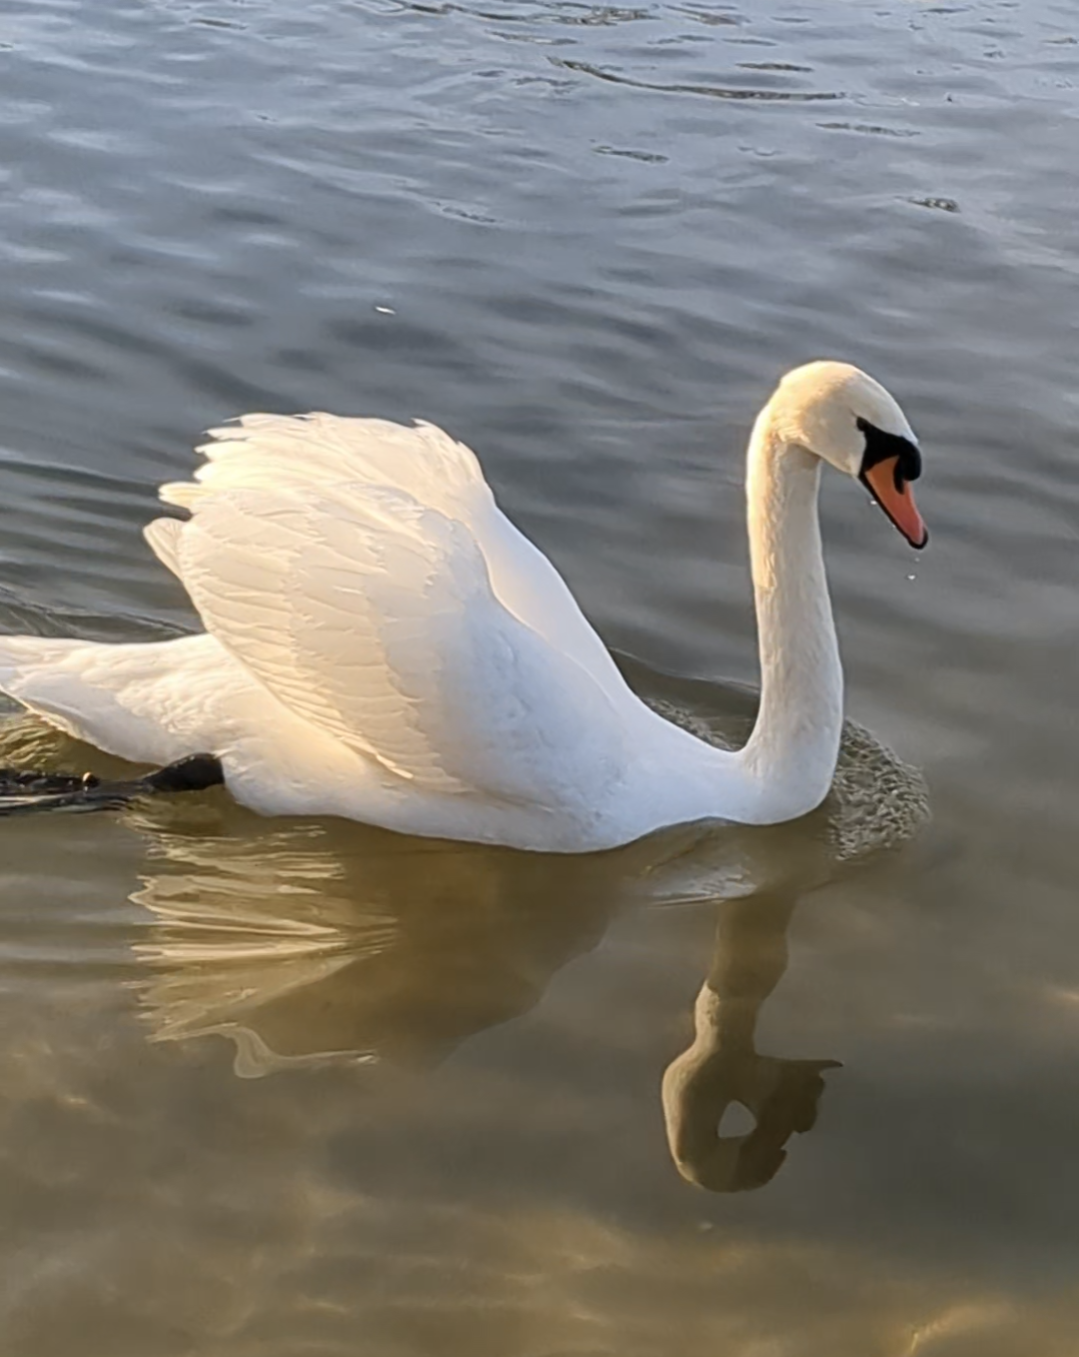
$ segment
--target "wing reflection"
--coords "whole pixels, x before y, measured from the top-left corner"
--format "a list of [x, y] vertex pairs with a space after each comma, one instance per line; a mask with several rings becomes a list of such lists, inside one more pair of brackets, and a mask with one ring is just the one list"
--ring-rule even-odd
[[[694, 1006], [695, 1040], [667, 1067], [662, 1082], [662, 1100], [670, 1152], [678, 1170], [686, 1180], [718, 1193], [758, 1189], [772, 1179], [787, 1158], [786, 1143], [794, 1132], [804, 1133], [813, 1127], [824, 1086], [823, 1071], [840, 1066], [837, 1060], [787, 1059], [758, 1054], [754, 1036], [761, 1006], [779, 982], [788, 965], [787, 929], [799, 897], [775, 890], [746, 899], [720, 903], [713, 962]], [[733, 1105], [742, 1105], [754, 1118], [753, 1129], [738, 1135], [720, 1134], [724, 1116]]]
[[226, 807], [214, 832], [142, 820], [156, 861], [133, 898], [155, 916], [151, 937], [136, 947], [150, 974], [139, 984], [141, 1005], [156, 1040], [172, 1041], [219, 1033], [236, 1043], [236, 1073], [249, 1077], [300, 1064], [386, 1059], [405, 1063], [437, 1064], [469, 1035], [519, 1015], [535, 1005], [555, 971], [596, 944], [641, 866], [640, 852], [581, 859], [558, 858], [403, 838], [355, 826], [309, 823], [271, 830]]

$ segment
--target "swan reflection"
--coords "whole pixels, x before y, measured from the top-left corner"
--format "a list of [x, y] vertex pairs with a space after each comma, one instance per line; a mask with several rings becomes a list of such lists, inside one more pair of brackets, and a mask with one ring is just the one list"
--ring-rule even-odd
[[[132, 898], [155, 916], [151, 937], [135, 946], [148, 971], [138, 986], [141, 1009], [157, 1042], [219, 1035], [234, 1043], [236, 1074], [256, 1078], [290, 1067], [335, 1063], [438, 1064], [469, 1036], [523, 1014], [537, 1003], [557, 971], [595, 946], [621, 905], [673, 882], [678, 891], [689, 862], [698, 879], [709, 845], [666, 839], [615, 854], [583, 859], [546, 857], [450, 844], [426, 843], [344, 826], [305, 824], [271, 829], [222, 804], [216, 825], [164, 824], [156, 804], [140, 818], [156, 863]], [[663, 1076], [662, 1097], [671, 1155], [683, 1178], [713, 1191], [735, 1191], [762, 1186], [780, 1169], [790, 1135], [813, 1126], [825, 1071], [839, 1062], [782, 1059], [757, 1053], [754, 1037], [759, 1011], [788, 966], [787, 928], [799, 898], [792, 890], [766, 886], [742, 898], [719, 900], [714, 956], [694, 1008], [695, 1039]], [[819, 852], [820, 836], [806, 835], [800, 844], [786, 832], [782, 862], [804, 881]], [[737, 1102], [754, 1114], [755, 1128], [742, 1136], [717, 1135], [726, 1108]], [[759, 845], [773, 862], [776, 845], [769, 833]]]

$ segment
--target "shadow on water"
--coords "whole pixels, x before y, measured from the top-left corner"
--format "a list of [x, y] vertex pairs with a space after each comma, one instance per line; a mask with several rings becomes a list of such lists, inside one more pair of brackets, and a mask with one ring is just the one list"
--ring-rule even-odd
[[[410, 838], [340, 821], [267, 821], [246, 813], [222, 792], [139, 802], [124, 811], [125, 823], [145, 840], [145, 863], [133, 901], [151, 913], [153, 924], [131, 944], [139, 966], [131, 985], [152, 1042], [177, 1042], [218, 1035], [234, 1043], [236, 1075], [249, 1078], [326, 1064], [437, 1066], [470, 1037], [532, 1010], [560, 969], [598, 946], [615, 915], [628, 908], [715, 904], [718, 919], [713, 956], [694, 1009], [695, 1038], [663, 1074], [662, 1098], [672, 1159], [684, 1179], [716, 1192], [759, 1188], [779, 1171], [790, 1135], [811, 1129], [830, 1060], [786, 1060], [755, 1051], [757, 1014], [788, 966], [786, 931], [799, 900], [846, 868], [909, 837], [927, 814], [922, 780], [856, 726], [848, 727], [834, 792], [821, 811], [795, 824], [757, 829], [707, 825], [665, 833], [614, 852], [569, 858]], [[753, 696], [742, 690], [661, 676], [625, 660], [629, 680], [660, 710], [708, 739], [728, 744], [742, 739], [753, 717]], [[78, 766], [88, 752], [27, 719], [15, 719], [0, 742], [5, 760]], [[749, 1111], [755, 1126], [744, 1134], [719, 1133], [726, 1111], [734, 1103]]]

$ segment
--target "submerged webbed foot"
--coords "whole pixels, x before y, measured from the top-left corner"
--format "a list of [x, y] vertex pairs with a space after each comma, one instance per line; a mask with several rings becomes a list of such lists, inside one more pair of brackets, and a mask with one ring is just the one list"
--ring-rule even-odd
[[155, 792], [191, 792], [204, 790], [225, 783], [221, 761], [215, 756], [204, 752], [188, 756], [143, 777], [140, 781], [145, 789]]

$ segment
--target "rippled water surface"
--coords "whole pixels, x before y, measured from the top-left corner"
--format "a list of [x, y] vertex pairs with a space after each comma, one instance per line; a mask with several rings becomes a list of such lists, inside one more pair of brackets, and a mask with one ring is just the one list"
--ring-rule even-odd
[[[183, 595], [140, 539], [159, 481], [186, 475], [199, 431], [245, 409], [336, 411], [434, 419], [476, 448], [504, 505], [555, 560], [640, 690], [683, 722], [737, 736], [756, 674], [741, 502], [742, 447], [754, 413], [782, 368], [818, 355], [859, 361], [899, 395], [923, 440], [931, 550], [915, 558], [854, 487], [829, 480], [823, 521], [854, 721], [836, 795], [806, 823], [700, 841], [683, 835], [590, 860], [553, 860], [403, 839], [344, 824], [259, 821], [217, 795], [113, 814], [0, 823], [0, 1327], [3, 1351], [23, 1357], [329, 1357], [1072, 1357], [1079, 1349], [1079, 903], [1076, 898], [1077, 529], [1079, 14], [1060, 3], [779, 0], [607, 7], [533, 0], [432, 4], [234, 0], [9, 0], [0, 16], [0, 628], [151, 640], [195, 625]], [[98, 764], [19, 719], [4, 734], [4, 757]]]

